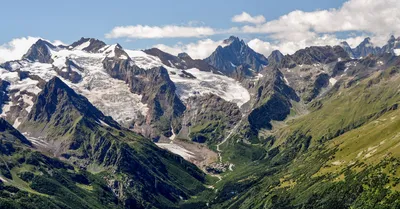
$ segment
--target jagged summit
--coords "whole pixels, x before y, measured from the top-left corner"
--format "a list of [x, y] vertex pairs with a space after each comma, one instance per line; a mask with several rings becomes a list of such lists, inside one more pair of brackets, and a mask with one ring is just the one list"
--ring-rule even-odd
[[223, 42], [223, 46], [227, 46], [233, 43], [240, 43], [240, 42], [244, 43], [244, 41], [239, 39], [239, 37], [234, 36], [230, 36], [229, 38], [224, 40]]
[[279, 64], [284, 57], [284, 56], [279, 50], [275, 50], [273, 51], [272, 51], [270, 55], [268, 57], [268, 61], [270, 66], [275, 66]]
[[68, 46], [68, 49], [77, 49], [85, 51], [94, 53], [99, 51], [102, 48], [106, 46], [106, 45], [103, 41], [93, 38], [86, 38], [82, 37], [81, 39]]
[[32, 61], [37, 61], [43, 63], [51, 63], [53, 62], [49, 48], [54, 50], [55, 46], [45, 40], [39, 39], [36, 43], [31, 46], [26, 54], [23, 55], [22, 59], [26, 59]]
[[224, 41], [224, 47], [220, 46], [207, 58], [204, 60], [208, 63], [218, 69], [226, 75], [231, 76], [234, 72], [237, 67], [241, 65], [246, 69], [250, 69], [253, 71], [258, 72], [262, 70], [268, 63], [267, 58], [251, 49], [245, 42], [237, 37], [232, 36]]

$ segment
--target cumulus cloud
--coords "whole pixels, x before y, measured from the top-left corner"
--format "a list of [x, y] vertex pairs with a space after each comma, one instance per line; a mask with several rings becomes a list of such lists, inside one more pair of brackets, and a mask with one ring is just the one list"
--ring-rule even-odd
[[[2, 63], [8, 61], [17, 60], [22, 58], [22, 57], [37, 40], [42, 39], [39, 37], [33, 37], [27, 36], [29, 37], [16, 38], [7, 43], [0, 45], [0, 63]], [[64, 43], [59, 40], [56, 40], [52, 42], [47, 40], [45, 40], [54, 45], [65, 45]]]
[[186, 52], [187, 53], [194, 59], [203, 59], [207, 57], [220, 45], [222, 45], [223, 41], [214, 41], [210, 39], [206, 39], [204, 40], [200, 40], [194, 43], [185, 44], [179, 43], [173, 46], [169, 46], [162, 44], [155, 45], [154, 47], [158, 48], [163, 51], [167, 52], [171, 54], [176, 55], [182, 52]]
[[266, 21], [265, 17], [261, 15], [257, 16], [254, 16], [254, 17], [247, 13], [245, 12], [240, 13], [242, 14], [236, 15], [232, 18], [232, 22], [241, 23], [248, 23], [257, 24], [261, 24], [265, 22], [267, 22]]
[[13, 60], [21, 59], [21, 58], [28, 50], [39, 38], [37, 37], [24, 37], [22, 38], [18, 38], [14, 39], [7, 43], [0, 46], [0, 63]]
[[164, 38], [179, 38], [198, 37], [202, 37], [212, 35], [216, 33], [214, 29], [209, 27], [201, 27], [181, 26], [171, 25], [159, 27], [158, 26], [136, 25], [134, 26], [121, 26], [113, 28], [112, 31], [106, 34], [106, 38], [136, 38], [141, 39]]
[[341, 8], [337, 9], [322, 10], [311, 12], [306, 12], [297, 10], [284, 15], [277, 19], [255, 26], [249, 25], [243, 26], [240, 31], [243, 33], [254, 33], [269, 34], [276, 39], [288, 41], [302, 41], [311, 35], [318, 34], [342, 32], [357, 31], [368, 33], [374, 37], [373, 40], [376, 44], [381, 45], [385, 43], [389, 34], [400, 34], [400, 12], [400, 1], [396, 0], [382, 0], [378, 1], [372, 0], [351, 0], [344, 3]]

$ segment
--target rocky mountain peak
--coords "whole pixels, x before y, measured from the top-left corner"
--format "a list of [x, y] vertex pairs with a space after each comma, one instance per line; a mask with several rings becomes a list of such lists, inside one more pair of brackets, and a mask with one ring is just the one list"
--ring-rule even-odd
[[187, 52], [181, 52], [183, 53], [179, 53], [178, 56], [179, 58], [184, 59], [192, 59], [189, 54], [185, 53]]
[[269, 55], [268, 60], [270, 65], [276, 64], [280, 62], [284, 57], [284, 56], [279, 50], [275, 50]]
[[29, 127], [29, 123], [33, 122], [37, 124], [44, 123], [51, 127], [52, 126], [62, 127], [62, 129], [69, 130], [67, 125], [71, 125], [71, 121], [74, 121], [80, 117], [86, 117], [84, 118], [100, 122], [101, 121], [110, 126], [115, 127], [120, 127], [111, 117], [107, 117], [89, 102], [88, 99], [83, 96], [78, 94], [66, 84], [58, 77], [54, 77], [46, 83], [42, 91], [38, 96], [36, 102], [33, 106], [31, 111], [27, 117], [27, 124], [23, 123], [20, 128], [30, 133]]
[[231, 76], [237, 67], [241, 65], [246, 66], [246, 69], [249, 68], [257, 72], [261, 71], [268, 63], [267, 58], [251, 49], [244, 41], [236, 37], [232, 36], [223, 42], [223, 46], [219, 46], [205, 61], [219, 70], [226, 75]]
[[98, 50], [106, 46], [106, 45], [103, 41], [93, 38], [88, 38], [82, 37], [81, 39], [75, 42], [68, 47], [70, 49], [78, 49], [93, 53], [98, 52]]
[[242, 43], [240, 42], [245, 43], [238, 38], [239, 37], [234, 36], [230, 36], [229, 38], [224, 40], [223, 43], [223, 45], [229, 45], [233, 43]]
[[51, 57], [51, 53], [49, 49], [49, 48], [54, 50], [55, 46], [45, 40], [39, 39], [36, 43], [31, 46], [26, 54], [23, 55], [22, 59], [26, 59], [32, 61], [37, 61], [43, 63], [52, 63], [53, 61]]
[[365, 57], [371, 54], [373, 54], [375, 55], [380, 53], [381, 51], [382, 50], [378, 47], [375, 47], [371, 41], [371, 38], [367, 37], [354, 49], [353, 50], [355, 57], [359, 58], [361, 57]]
[[340, 43], [340, 46], [348, 53], [350, 57], [355, 57], [354, 54], [354, 53], [350, 45], [345, 41], [344, 41]]

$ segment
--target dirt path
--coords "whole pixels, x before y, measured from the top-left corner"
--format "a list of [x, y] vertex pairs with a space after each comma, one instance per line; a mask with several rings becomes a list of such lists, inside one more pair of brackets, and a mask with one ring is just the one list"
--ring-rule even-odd
[[216, 145], [218, 146], [216, 146], [218, 153], [219, 161], [222, 162], [222, 154], [221, 156], [222, 150], [220, 149], [220, 145], [224, 144], [234, 133], [236, 133], [237, 130], [242, 122], [243, 118], [245, 117], [243, 115], [241, 119], [239, 122], [238, 122], [230, 132], [227, 137], [225, 137], [223, 141]]

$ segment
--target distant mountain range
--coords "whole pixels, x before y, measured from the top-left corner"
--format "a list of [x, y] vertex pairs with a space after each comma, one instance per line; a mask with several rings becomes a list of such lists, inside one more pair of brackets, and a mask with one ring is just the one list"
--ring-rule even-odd
[[120, 44], [109, 45], [95, 38], [83, 38], [69, 45], [56, 46], [44, 40], [38, 40], [20, 59], [0, 64], [0, 181], [0, 205], [6, 208], [291, 208], [372, 208], [398, 205], [398, 173], [400, 158], [397, 146], [400, 142], [398, 110], [400, 77], [399, 39], [392, 36], [385, 46], [376, 48], [368, 37], [354, 49], [344, 42], [336, 46], [313, 46], [302, 49], [290, 55], [284, 55], [276, 49], [267, 58], [251, 49], [242, 39], [230, 36], [206, 60], [192, 59], [186, 52], [175, 56], [155, 48], [140, 51], [124, 49]]

